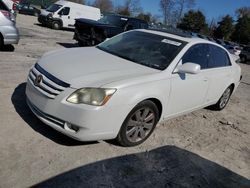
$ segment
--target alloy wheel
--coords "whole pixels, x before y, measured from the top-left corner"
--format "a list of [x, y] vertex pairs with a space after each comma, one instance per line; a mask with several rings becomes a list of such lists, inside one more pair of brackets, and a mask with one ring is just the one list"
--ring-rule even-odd
[[151, 109], [147, 107], [143, 107], [135, 112], [134, 113], [129, 120], [127, 126], [126, 132], [126, 136], [129, 141], [134, 143], [139, 142], [146, 138], [151, 131], [154, 127], [156, 119], [156, 117], [154, 113]]

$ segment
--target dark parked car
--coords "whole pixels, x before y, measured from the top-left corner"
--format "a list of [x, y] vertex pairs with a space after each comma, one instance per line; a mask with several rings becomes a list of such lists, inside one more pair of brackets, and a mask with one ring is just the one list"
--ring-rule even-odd
[[37, 16], [42, 12], [37, 8], [29, 4], [25, 4], [27, 3], [23, 4], [19, 4], [17, 7], [19, 13], [22, 14]]
[[247, 46], [243, 48], [243, 51], [242, 49], [240, 56], [239, 54], [241, 61], [241, 62], [245, 62], [250, 61], [250, 46]]
[[104, 41], [105, 39], [110, 38], [125, 31], [127, 31], [135, 29], [147, 29], [149, 24], [145, 21], [138, 19], [125, 16], [109, 14], [107, 15], [106, 15], [98, 21], [96, 21], [85, 19], [76, 19], [75, 28], [75, 32], [74, 39], [77, 40], [80, 46], [84, 46], [89, 45], [89, 46], [96, 45]]

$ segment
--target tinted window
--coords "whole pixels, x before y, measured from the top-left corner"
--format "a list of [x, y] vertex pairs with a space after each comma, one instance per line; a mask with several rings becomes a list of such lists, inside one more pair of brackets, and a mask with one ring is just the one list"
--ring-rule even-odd
[[112, 15], [106, 15], [98, 21], [101, 23], [103, 23], [113, 25], [119, 27], [124, 27], [125, 23], [126, 24], [128, 20], [128, 18], [118, 16]]
[[154, 34], [144, 32], [136, 31], [125, 33], [112, 38], [109, 40], [102, 43], [98, 46], [99, 49], [128, 60], [138, 64], [161, 70], [167, 68], [172, 61], [180, 51], [186, 44], [186, 42]]
[[66, 7], [62, 9], [59, 13], [61, 15], [69, 15], [70, 11], [70, 8], [68, 7]]
[[215, 68], [219, 67], [230, 66], [231, 64], [228, 56], [226, 52], [226, 51], [221, 48], [214, 45], [209, 45], [210, 51], [210, 59], [208, 64], [208, 68]]
[[49, 6], [46, 10], [46, 11], [51, 12], [55, 12], [59, 10], [62, 6], [63, 5], [53, 4]]
[[200, 65], [202, 70], [207, 68], [209, 54], [208, 47], [206, 44], [197, 44], [199, 45], [195, 45], [190, 48], [183, 57], [182, 60], [182, 62], [183, 64], [188, 63], [195, 63]]

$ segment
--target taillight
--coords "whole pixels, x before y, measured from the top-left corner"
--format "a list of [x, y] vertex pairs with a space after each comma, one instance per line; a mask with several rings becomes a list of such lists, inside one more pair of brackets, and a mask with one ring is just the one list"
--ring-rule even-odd
[[17, 9], [17, 5], [18, 4], [14, 3], [12, 8], [15, 12]]
[[9, 11], [0, 10], [0, 11], [7, 19], [11, 20], [11, 15]]

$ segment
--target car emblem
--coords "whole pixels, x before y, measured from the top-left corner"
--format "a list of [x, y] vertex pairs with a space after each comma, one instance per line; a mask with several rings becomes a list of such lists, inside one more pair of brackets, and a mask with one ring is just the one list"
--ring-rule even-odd
[[43, 76], [42, 75], [38, 75], [35, 79], [34, 84], [35, 86], [39, 86], [43, 79]]

